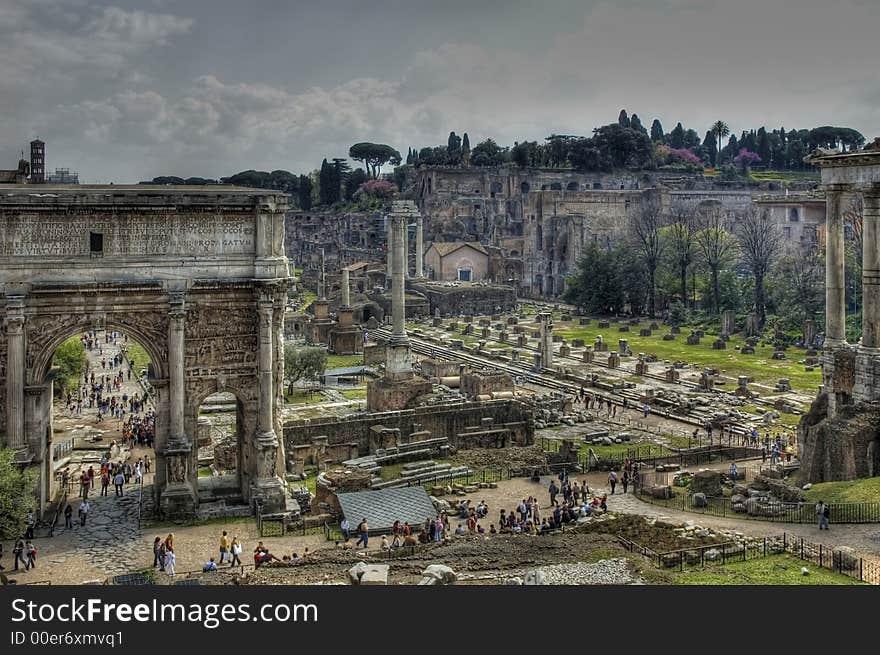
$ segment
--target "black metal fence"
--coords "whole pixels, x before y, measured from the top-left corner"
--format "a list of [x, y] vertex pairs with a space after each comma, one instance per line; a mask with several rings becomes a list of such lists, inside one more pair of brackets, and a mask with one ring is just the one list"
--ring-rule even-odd
[[[634, 494], [643, 501], [669, 509], [718, 517], [728, 517], [787, 523], [807, 524], [817, 522], [815, 503], [809, 502], [786, 502], [774, 500], [749, 499], [735, 506], [728, 497], [707, 497], [704, 504], [696, 502], [690, 493], [675, 493], [670, 497], [662, 497], [664, 484], [652, 484], [652, 477], [641, 477], [638, 484], [634, 486]], [[880, 523], [880, 502], [864, 502], [860, 503], [827, 503], [830, 509], [830, 522], [841, 524], [863, 524]]]
[[731, 542], [698, 546], [659, 553], [647, 547], [619, 536], [620, 541], [627, 550], [639, 553], [649, 558], [657, 568], [684, 570], [717, 566], [787, 553], [816, 566], [839, 573], [860, 581], [880, 586], [880, 564], [854, 555], [849, 551], [808, 542], [801, 538], [784, 533], [779, 536], [766, 538], [746, 544]]

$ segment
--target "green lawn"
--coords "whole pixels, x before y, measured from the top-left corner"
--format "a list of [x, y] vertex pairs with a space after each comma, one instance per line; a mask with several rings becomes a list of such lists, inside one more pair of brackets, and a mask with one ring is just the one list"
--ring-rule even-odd
[[880, 477], [875, 477], [849, 481], [820, 483], [813, 484], [811, 488], [805, 492], [806, 498], [810, 502], [817, 502], [821, 500], [832, 503], [880, 502]]
[[[710, 569], [700, 569], [675, 573], [672, 578], [672, 584], [689, 585], [849, 585], [864, 584], [852, 578], [806, 562], [788, 554], [781, 554], [728, 564], [714, 566]], [[801, 572], [802, 567], [809, 569], [809, 575], [804, 576]]]
[[[821, 372], [818, 366], [810, 373], [797, 361], [805, 358], [805, 350], [790, 347], [786, 352], [787, 360], [772, 360], [773, 347], [757, 345], [755, 355], [742, 355], [733, 348], [744, 343], [744, 338], [736, 334], [728, 341], [726, 350], [713, 350], [711, 346], [717, 335], [706, 333], [698, 346], [686, 346], [686, 337], [690, 329], [684, 328], [674, 341], [662, 341], [662, 335], [670, 329], [663, 325], [649, 337], [638, 337], [639, 330], [651, 323], [631, 327], [628, 333], [619, 333], [617, 329], [620, 325], [612, 323], [608, 329], [599, 329], [595, 320], [588, 326], [581, 326], [570, 323], [558, 323], [553, 332], [568, 340], [583, 339], [587, 345], [593, 344], [597, 335], [601, 334], [610, 347], [616, 347], [618, 338], [627, 338], [630, 349], [635, 353], [643, 352], [655, 355], [660, 361], [682, 361], [702, 367], [713, 367], [734, 380], [740, 375], [750, 376], [757, 383], [773, 386], [781, 378], [788, 378], [794, 390], [813, 395], [821, 382]], [[659, 364], [654, 364], [654, 371], [659, 372]]]
[[363, 365], [363, 356], [359, 354], [349, 355], [338, 355], [328, 354], [327, 358], [326, 369], [327, 370], [357, 366]]
[[355, 389], [347, 389], [339, 390], [339, 393], [344, 397], [349, 400], [365, 400], [367, 397], [367, 388], [357, 388]]
[[285, 393], [285, 402], [288, 404], [305, 404], [318, 403], [323, 401], [323, 397], [320, 392], [314, 393], [310, 393], [302, 389], [294, 389], [294, 393], [291, 395]]
[[141, 370], [146, 369], [151, 362], [151, 358], [144, 348], [139, 343], [132, 341], [130, 337], [127, 346], [127, 355], [129, 359], [134, 361], [134, 373], [139, 375]]

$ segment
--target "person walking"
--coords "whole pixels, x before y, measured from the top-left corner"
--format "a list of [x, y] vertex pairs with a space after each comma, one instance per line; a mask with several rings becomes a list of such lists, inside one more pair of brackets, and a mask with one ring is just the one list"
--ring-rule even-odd
[[233, 567], [237, 565], [241, 566], [242, 564], [240, 559], [240, 555], [242, 551], [242, 547], [236, 535], [232, 540], [230, 545], [231, 553], [231, 560], [230, 567]]
[[169, 550], [166, 555], [166, 567], [165, 571], [171, 576], [175, 576], [175, 569], [176, 557], [173, 551]]
[[627, 493], [628, 487], [630, 480], [629, 471], [624, 470], [622, 478], [622, 482], [623, 492], [625, 494]]
[[123, 496], [123, 486], [125, 482], [125, 477], [121, 470], [118, 470], [114, 478], [115, 491], [115, 495], [118, 497]]
[[358, 526], [359, 538], [355, 545], [355, 548], [362, 543], [365, 549], [368, 548], [368, 524], [365, 516]]
[[73, 528], [72, 519], [72, 506], [69, 502], [65, 508], [64, 512], [65, 520], [65, 527], [69, 529]]
[[19, 570], [19, 562], [26, 566], [27, 562], [25, 558], [25, 544], [22, 539], [17, 539], [13, 548], [14, 568], [14, 572]]
[[31, 542], [30, 540], [27, 540], [24, 548], [26, 556], [25, 571], [29, 570], [31, 568], [36, 568], [35, 562], [36, 562], [37, 549]]
[[223, 564], [227, 555], [229, 551], [229, 538], [227, 534], [227, 531], [223, 531], [220, 539], [219, 548], [220, 555], [219, 564]]
[[615, 492], [615, 488], [618, 481], [618, 477], [616, 471], [613, 470], [609, 472], [608, 480], [612, 496]]
[[350, 533], [350, 524], [347, 518], [343, 518], [340, 524], [340, 528], [343, 535], [345, 541], [348, 542], [350, 539], [351, 534]]
[[550, 503], [552, 507], [558, 506], [558, 501], [557, 503], [556, 497], [559, 492], [559, 489], [556, 484], [554, 480], [551, 480], [548, 491], [550, 496]]
[[109, 472], [105, 470], [101, 475], [101, 496], [108, 496], [108, 489], [110, 482], [110, 476]]
[[80, 520], [80, 525], [85, 527], [86, 523], [87, 517], [90, 507], [88, 501], [84, 499], [81, 503], [79, 507], [78, 513]]
[[165, 572], [166, 568], [167, 556], [168, 552], [166, 547], [165, 542], [160, 539], [158, 550], [158, 554], [159, 568], [160, 572]]
[[28, 511], [26, 517], [26, 526], [25, 539], [34, 539], [34, 532], [36, 521], [35, 515], [33, 511]]
[[152, 566], [154, 568], [160, 566], [160, 552], [162, 544], [161, 536], [156, 536], [153, 543], [153, 548], [154, 558]]
[[83, 500], [87, 499], [91, 484], [91, 480], [89, 478], [88, 473], [84, 472], [81, 474], [80, 481], [81, 489], [80, 494]]
[[732, 461], [729, 468], [729, 477], [735, 482], [738, 478], [738, 469], [735, 461]]
[[828, 505], [824, 503], [821, 499], [816, 505], [816, 512], [819, 530], [826, 529], [824, 530], [829, 530], [830, 509]]

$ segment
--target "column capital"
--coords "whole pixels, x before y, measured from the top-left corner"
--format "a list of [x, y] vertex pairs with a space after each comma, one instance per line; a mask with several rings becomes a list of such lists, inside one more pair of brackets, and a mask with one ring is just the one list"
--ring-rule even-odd
[[7, 334], [14, 335], [21, 335], [23, 332], [23, 328], [25, 320], [23, 315], [16, 315], [7, 315], [6, 320], [6, 326]]
[[853, 186], [849, 184], [841, 183], [830, 183], [824, 184], [821, 187], [826, 194], [838, 194], [849, 191], [853, 191]]
[[169, 303], [170, 307], [169, 314], [172, 318], [182, 318], [185, 314], [185, 304], [186, 306], [185, 292], [179, 291], [169, 292]]
[[875, 182], [871, 183], [856, 186], [853, 190], [862, 194], [866, 199], [869, 198], [875, 199], [880, 198], [880, 182]]

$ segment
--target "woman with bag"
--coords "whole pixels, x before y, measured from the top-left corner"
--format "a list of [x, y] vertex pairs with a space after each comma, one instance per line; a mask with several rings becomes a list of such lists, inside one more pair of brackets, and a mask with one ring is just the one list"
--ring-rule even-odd
[[233, 539], [230, 546], [231, 550], [231, 568], [237, 565], [241, 566], [242, 564], [239, 556], [242, 552], [242, 547], [236, 535]]

